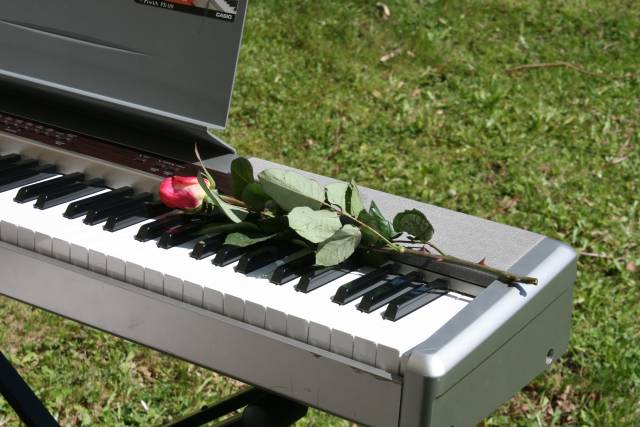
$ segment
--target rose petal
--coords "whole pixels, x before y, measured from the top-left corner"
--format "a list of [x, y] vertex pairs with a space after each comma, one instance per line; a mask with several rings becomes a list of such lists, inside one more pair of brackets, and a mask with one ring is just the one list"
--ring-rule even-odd
[[[204, 199], [206, 194], [198, 182], [196, 177], [192, 177], [174, 176], [163, 180], [160, 185], [159, 194], [161, 201], [167, 206], [171, 208], [182, 209], [191, 209], [199, 207]], [[205, 181], [208, 186], [208, 181]]]

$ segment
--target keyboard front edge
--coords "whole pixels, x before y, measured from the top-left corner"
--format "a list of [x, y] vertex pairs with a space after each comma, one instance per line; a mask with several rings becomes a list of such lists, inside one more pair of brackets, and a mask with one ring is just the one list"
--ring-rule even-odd
[[168, 354], [362, 424], [371, 425], [398, 425], [402, 380], [384, 371], [273, 333], [137, 287], [0, 241], [0, 271], [4, 272], [0, 286], [0, 294]]

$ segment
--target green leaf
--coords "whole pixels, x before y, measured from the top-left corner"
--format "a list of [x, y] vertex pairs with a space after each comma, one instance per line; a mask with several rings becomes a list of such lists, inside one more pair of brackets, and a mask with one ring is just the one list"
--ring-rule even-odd
[[356, 219], [364, 209], [364, 206], [359, 192], [358, 187], [353, 179], [349, 184], [347, 192], [347, 209], [350, 214]]
[[[379, 236], [367, 228], [362, 226], [362, 238], [367, 246], [372, 246], [377, 244], [381, 240]], [[376, 221], [373, 216], [368, 213], [367, 211], [363, 210], [358, 217], [358, 220], [362, 222], [372, 228], [376, 230]]]
[[393, 226], [383, 215], [380, 211], [375, 201], [372, 201], [370, 207], [369, 212], [375, 220], [376, 224], [376, 230], [386, 238], [390, 240], [395, 233]]
[[[369, 212], [362, 210], [358, 218], [358, 219], [376, 231], [387, 240], [391, 240], [395, 233], [392, 224], [383, 216], [375, 202], [372, 201]], [[377, 234], [363, 227], [363, 236], [364, 240], [367, 245], [374, 245], [382, 243], [383, 241]]]
[[393, 220], [393, 225], [398, 231], [402, 231], [414, 236], [414, 238], [422, 242], [428, 242], [433, 237], [434, 229], [432, 225], [421, 211], [414, 209], [398, 213]]
[[358, 228], [347, 224], [337, 231], [328, 239], [320, 244], [316, 253], [316, 264], [323, 266], [331, 266], [336, 265], [344, 261], [350, 257], [358, 246], [361, 239], [361, 233]]
[[327, 195], [327, 199], [330, 204], [339, 206], [343, 212], [348, 213], [355, 218], [358, 218], [359, 214], [364, 210], [363, 204], [357, 185], [354, 180], [349, 184], [341, 182], [333, 183], [326, 186]]
[[263, 189], [276, 203], [286, 211], [291, 211], [293, 208], [305, 206], [315, 210], [320, 209], [323, 205], [325, 198], [325, 189], [315, 181], [294, 172], [277, 169], [269, 169], [259, 173], [259, 179]]
[[248, 208], [253, 210], [260, 211], [264, 209], [267, 202], [272, 199], [265, 193], [260, 184], [253, 182], [245, 186], [241, 196], [241, 200], [246, 204]]
[[261, 242], [266, 241], [276, 236], [276, 234], [269, 235], [265, 236], [262, 235], [253, 237], [249, 235], [239, 232], [235, 232], [228, 235], [225, 240], [224, 245], [230, 245], [234, 246], [245, 247], [250, 246]]
[[233, 206], [222, 200], [216, 190], [211, 190], [207, 185], [202, 176], [202, 174], [198, 174], [197, 178], [200, 185], [203, 189], [209, 201], [213, 203], [220, 208], [229, 219], [235, 223], [240, 223], [247, 216], [247, 212], [239, 208]]
[[237, 198], [242, 198], [244, 190], [250, 184], [255, 182], [253, 174], [253, 168], [250, 162], [246, 158], [238, 157], [231, 162], [231, 180], [232, 194]]
[[307, 207], [295, 207], [287, 216], [289, 223], [289, 227], [296, 231], [302, 237], [313, 243], [319, 243], [326, 240], [336, 233], [342, 226], [339, 216], [336, 212], [327, 210], [313, 210]]
[[349, 188], [349, 184], [341, 182], [335, 182], [337, 183], [332, 183], [326, 186], [327, 201], [333, 205], [337, 205], [343, 212], [348, 212], [347, 205], [348, 205], [347, 198], [347, 192]]

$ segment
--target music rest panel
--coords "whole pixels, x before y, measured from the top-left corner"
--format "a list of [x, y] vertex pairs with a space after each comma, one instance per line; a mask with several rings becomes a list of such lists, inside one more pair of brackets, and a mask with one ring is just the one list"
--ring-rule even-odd
[[22, 81], [24, 85], [53, 88], [71, 94], [78, 99], [93, 99], [131, 110], [136, 110], [201, 126], [223, 128], [226, 124], [246, 10], [246, 1], [234, 2], [233, 8], [223, 0], [197, 6], [186, 6], [183, 1], [85, 0], [59, 0], [51, 2], [37, 0], [3, 1], [0, 15], [0, 75]]

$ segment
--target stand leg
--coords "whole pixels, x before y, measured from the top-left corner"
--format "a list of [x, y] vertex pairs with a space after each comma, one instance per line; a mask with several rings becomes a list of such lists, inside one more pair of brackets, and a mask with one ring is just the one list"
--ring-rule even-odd
[[58, 423], [54, 419], [47, 410], [42, 403], [1, 352], [0, 353], [0, 393], [8, 402], [23, 422], [29, 427], [59, 427]]
[[165, 427], [193, 427], [202, 425], [233, 412], [247, 405], [259, 397], [263, 393], [259, 390], [254, 388], [250, 388], [241, 391], [226, 398], [209, 407], [205, 407], [200, 411], [186, 416], [164, 426]]
[[306, 415], [308, 408], [298, 403], [273, 394], [266, 393], [257, 400], [257, 401], [247, 406], [242, 415], [242, 421], [239, 425], [243, 427], [287, 427], [292, 425], [297, 421]]
[[227, 415], [246, 406], [242, 414], [237, 415], [215, 425], [217, 427], [288, 427], [306, 415], [307, 407], [292, 401], [255, 388], [249, 388], [221, 401], [210, 407], [206, 407], [200, 411], [182, 418], [163, 427], [197, 427]]

